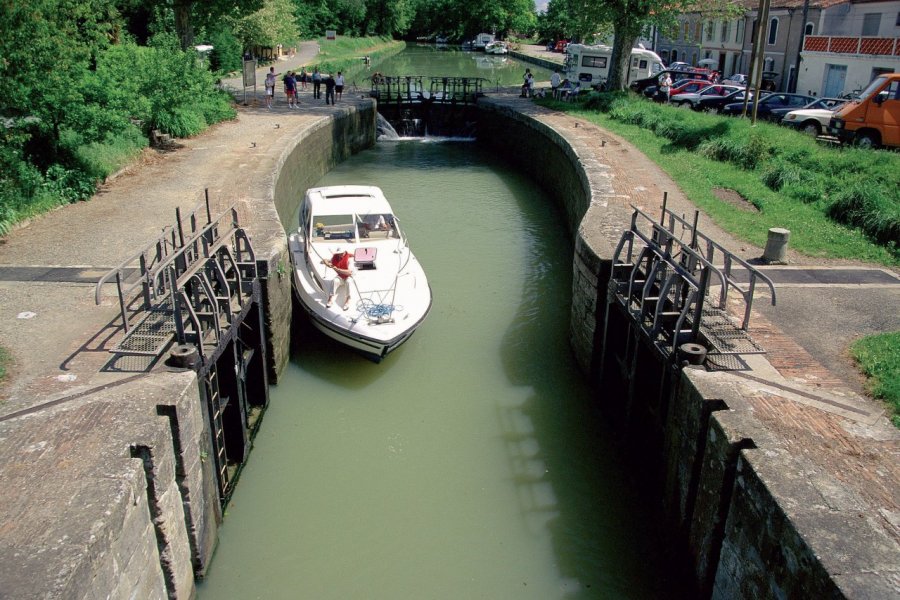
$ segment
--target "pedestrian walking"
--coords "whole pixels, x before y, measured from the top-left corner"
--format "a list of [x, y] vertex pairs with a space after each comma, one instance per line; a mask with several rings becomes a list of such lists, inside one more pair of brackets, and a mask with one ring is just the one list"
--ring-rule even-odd
[[326, 105], [330, 104], [334, 105], [335, 101], [335, 89], [336, 85], [335, 80], [330, 74], [324, 79], [325, 90], [325, 101]]
[[266, 76], [264, 85], [265, 87], [265, 103], [267, 108], [271, 110], [274, 97], [274, 91], [276, 83], [276, 75], [274, 67], [270, 67], [269, 73]]
[[284, 86], [288, 108], [296, 108], [299, 103], [296, 99], [296, 77], [293, 71], [289, 71], [284, 77]]
[[311, 77], [312, 81], [313, 89], [313, 95], [314, 99], [319, 99], [322, 80], [322, 76], [318, 68], [319, 67], [315, 67]]
[[307, 88], [307, 83], [309, 76], [304, 66], [303, 68], [302, 66], [300, 74], [300, 80], [301, 88], [304, 92]]
[[341, 71], [339, 71], [335, 80], [335, 89], [336, 99], [340, 101], [342, 97], [342, 92], [344, 88], [345, 81]]

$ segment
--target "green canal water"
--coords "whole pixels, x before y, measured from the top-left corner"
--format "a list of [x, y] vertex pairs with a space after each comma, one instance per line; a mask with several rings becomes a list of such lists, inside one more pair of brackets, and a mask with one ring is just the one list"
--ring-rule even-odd
[[527, 599], [660, 598], [678, 595], [654, 515], [658, 502], [637, 492], [605, 425], [591, 407], [591, 393], [574, 364], [568, 341], [572, 246], [556, 204], [524, 175], [474, 142], [422, 141], [382, 142], [336, 167], [318, 185], [365, 183], [383, 188], [428, 275], [435, 299], [432, 312], [411, 340], [376, 366], [305, 326], [283, 380], [271, 392], [271, 404], [220, 531], [220, 542], [206, 580], [200, 586], [200, 598], [385, 599]]
[[364, 87], [362, 83], [376, 71], [391, 76], [418, 75], [428, 77], [456, 76], [479, 77], [486, 79], [483, 89], [488, 92], [493, 88], [521, 85], [525, 68], [531, 69], [537, 81], [549, 81], [551, 74], [550, 70], [503, 56], [489, 56], [482, 52], [463, 51], [449, 47], [442, 49], [433, 45], [418, 45], [408, 44], [406, 50], [372, 66], [369, 70], [351, 74], [350, 79], [357, 82], [360, 87]]

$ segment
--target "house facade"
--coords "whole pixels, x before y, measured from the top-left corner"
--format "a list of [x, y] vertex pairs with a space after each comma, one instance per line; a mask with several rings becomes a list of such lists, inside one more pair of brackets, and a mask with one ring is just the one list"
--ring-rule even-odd
[[674, 30], [670, 30], [667, 35], [661, 33], [655, 49], [665, 63], [683, 62], [700, 67], [700, 60], [706, 60], [708, 64], [725, 76], [741, 72], [740, 61], [742, 48], [744, 44], [746, 24], [743, 18], [724, 20], [704, 19], [702, 13], [686, 13], [680, 17]]
[[829, 97], [862, 90], [877, 76], [884, 73], [900, 72], [900, 0], [882, 1], [851, 0], [822, 10], [813, 30], [804, 39], [797, 89], [802, 92]]
[[[900, 70], [900, 52], [897, 39], [900, 35], [900, 0], [810, 0], [805, 18], [803, 0], [771, 0], [763, 43], [763, 72], [769, 72], [777, 90], [832, 96], [863, 87], [878, 73]], [[727, 19], [708, 19], [700, 12], [686, 13], [680, 16], [675, 28], [659, 38], [656, 51], [666, 63], [686, 62], [694, 66], [707, 66], [717, 70], [725, 77], [738, 73], [749, 73], [753, 45], [758, 24], [757, 14], [758, 4], [755, 0], [740, 0], [745, 13], [742, 17]]]

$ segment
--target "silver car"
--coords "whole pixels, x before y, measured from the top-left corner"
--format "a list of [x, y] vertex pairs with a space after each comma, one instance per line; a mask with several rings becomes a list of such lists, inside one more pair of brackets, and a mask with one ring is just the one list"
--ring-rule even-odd
[[712, 84], [692, 93], [682, 93], [671, 96], [670, 103], [677, 106], [683, 106], [696, 110], [700, 110], [700, 100], [705, 97], [716, 96], [724, 96], [744, 88], [738, 86], [723, 84]]

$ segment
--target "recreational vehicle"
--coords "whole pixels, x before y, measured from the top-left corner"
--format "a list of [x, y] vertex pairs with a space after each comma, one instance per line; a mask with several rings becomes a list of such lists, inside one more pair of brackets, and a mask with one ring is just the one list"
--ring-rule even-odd
[[[606, 45], [593, 45], [571, 44], [566, 47], [566, 77], [571, 81], [579, 81], [582, 86], [598, 86], [604, 84], [608, 78], [611, 66], [612, 48]], [[636, 79], [649, 77], [657, 74], [664, 69], [663, 62], [655, 52], [642, 48], [633, 48], [631, 55], [626, 83]]]
[[484, 50], [488, 44], [492, 42], [496, 39], [493, 34], [485, 33], [479, 33], [472, 41], [472, 45], [474, 49], [479, 50]]

